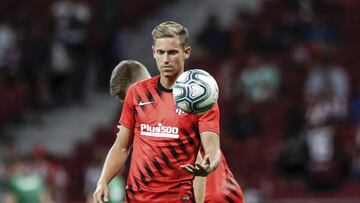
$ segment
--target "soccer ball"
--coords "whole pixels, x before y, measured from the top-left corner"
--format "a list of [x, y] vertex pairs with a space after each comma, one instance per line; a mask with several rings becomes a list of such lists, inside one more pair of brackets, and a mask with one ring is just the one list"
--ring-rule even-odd
[[194, 69], [183, 72], [176, 80], [173, 89], [173, 95], [176, 105], [182, 110], [186, 112], [199, 115], [204, 113], [210, 110], [214, 105], [217, 101], [218, 97], [218, 86], [215, 79], [207, 72], [203, 70], [199, 69]]

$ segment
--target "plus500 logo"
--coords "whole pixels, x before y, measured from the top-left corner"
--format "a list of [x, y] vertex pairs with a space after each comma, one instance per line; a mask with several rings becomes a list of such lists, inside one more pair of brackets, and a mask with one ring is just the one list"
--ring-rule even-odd
[[178, 138], [179, 136], [179, 129], [178, 127], [168, 126], [164, 126], [160, 123], [159, 122], [158, 126], [151, 126], [147, 124], [141, 124], [140, 127], [141, 135], [156, 137], [161, 137], [174, 138]]

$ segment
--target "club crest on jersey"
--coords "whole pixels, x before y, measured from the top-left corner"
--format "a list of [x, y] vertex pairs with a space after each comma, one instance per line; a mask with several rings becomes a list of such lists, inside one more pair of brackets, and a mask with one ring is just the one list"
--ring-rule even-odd
[[158, 123], [158, 126], [151, 126], [148, 124], [141, 124], [140, 127], [140, 134], [146, 136], [158, 137], [171, 138], [179, 138], [179, 128], [177, 127], [171, 126], [167, 126], [163, 125], [160, 123]]
[[175, 107], [175, 110], [176, 114], [180, 115], [186, 113], [178, 107]]

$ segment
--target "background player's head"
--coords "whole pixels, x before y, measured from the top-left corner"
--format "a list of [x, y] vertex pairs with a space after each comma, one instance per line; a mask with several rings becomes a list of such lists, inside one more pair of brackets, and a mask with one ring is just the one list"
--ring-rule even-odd
[[174, 80], [184, 71], [184, 64], [185, 60], [189, 58], [191, 49], [187, 44], [188, 38], [188, 30], [183, 26], [178, 23], [171, 21], [166, 21], [156, 26], [152, 32], [153, 44], [153, 55], [154, 57], [161, 76], [169, 79]]
[[148, 79], [151, 77], [148, 71], [145, 66], [141, 63], [137, 61], [133, 60], [123, 60], [114, 68], [111, 75], [110, 84], [110, 94], [114, 96], [115, 95], [122, 101], [124, 100], [128, 89], [132, 84], [136, 82], [141, 80]]

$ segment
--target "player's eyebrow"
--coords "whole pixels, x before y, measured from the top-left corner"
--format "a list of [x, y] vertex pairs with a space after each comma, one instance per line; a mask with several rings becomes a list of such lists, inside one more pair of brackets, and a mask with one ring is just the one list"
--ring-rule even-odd
[[179, 50], [173, 49], [167, 51], [160, 49], [156, 50], [156, 52], [160, 54], [168, 53], [169, 55], [173, 55], [179, 53]]

